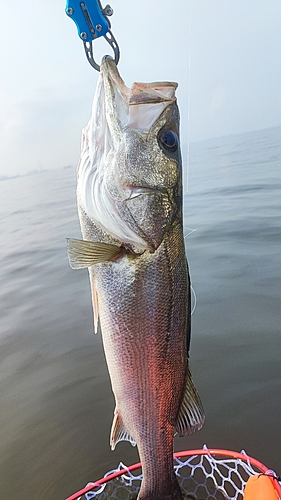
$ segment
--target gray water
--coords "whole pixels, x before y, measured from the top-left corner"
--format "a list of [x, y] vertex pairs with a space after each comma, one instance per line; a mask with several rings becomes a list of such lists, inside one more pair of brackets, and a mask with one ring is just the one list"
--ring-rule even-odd
[[[93, 334], [93, 319], [87, 270], [73, 271], [68, 267], [65, 237], [80, 237], [75, 198], [75, 169], [70, 168], [40, 173], [0, 182], [0, 223], [1, 241], [0, 250], [1, 302], [0, 349], [0, 498], [28, 500], [61, 500], [118, 465], [121, 460], [128, 465], [138, 461], [137, 451], [127, 443], [119, 443], [114, 453], [109, 450], [109, 439], [114, 403], [102, 349], [101, 336]], [[281, 127], [266, 130], [208, 141], [191, 145], [189, 173], [189, 190], [184, 201], [186, 235], [190, 229], [196, 229], [186, 239], [186, 248], [197, 304], [193, 317], [191, 364], [194, 379], [205, 406], [206, 420], [204, 428], [195, 436], [175, 439], [175, 450], [201, 447], [205, 443], [210, 447], [221, 447], [239, 451], [243, 449], [281, 474], [281, 362], [280, 305], [281, 288]]]

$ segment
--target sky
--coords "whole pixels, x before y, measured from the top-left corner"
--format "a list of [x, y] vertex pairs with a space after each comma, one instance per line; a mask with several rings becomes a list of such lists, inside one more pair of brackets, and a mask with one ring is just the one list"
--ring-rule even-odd
[[[179, 82], [177, 94], [181, 115], [181, 141], [186, 143], [281, 125], [281, 0], [109, 0], [115, 14], [111, 17], [112, 29], [121, 51], [119, 70], [128, 87], [135, 81], [153, 81], [170, 80]], [[22, 175], [32, 170], [53, 169], [77, 164], [79, 157], [81, 130], [88, 122], [98, 74], [89, 64], [85, 56], [82, 42], [78, 36], [75, 24], [65, 13], [65, 2], [61, 0], [14, 0], [12, 5], [7, 1], [1, 7], [0, 52], [0, 176]], [[97, 40], [94, 50], [98, 61], [112, 50], [105, 41]]]

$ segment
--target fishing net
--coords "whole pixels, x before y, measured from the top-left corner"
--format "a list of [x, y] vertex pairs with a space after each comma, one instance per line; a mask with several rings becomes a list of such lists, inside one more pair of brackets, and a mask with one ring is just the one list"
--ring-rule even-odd
[[[245, 486], [248, 478], [258, 473], [270, 473], [275, 476], [274, 472], [269, 470], [261, 463], [250, 457], [243, 451], [239, 453], [222, 450], [209, 450], [205, 445], [202, 450], [193, 450], [189, 452], [180, 452], [175, 454], [175, 471], [185, 500], [242, 500]], [[91, 500], [95, 499], [104, 500], [136, 500], [142, 478], [142, 474], [135, 471], [140, 468], [140, 464], [128, 467], [121, 463], [116, 470], [108, 472], [103, 479], [95, 483], [89, 483], [85, 489], [72, 496], [68, 500]], [[276, 500], [281, 500], [281, 486], [276, 482]], [[93, 490], [86, 492], [89, 488]]]

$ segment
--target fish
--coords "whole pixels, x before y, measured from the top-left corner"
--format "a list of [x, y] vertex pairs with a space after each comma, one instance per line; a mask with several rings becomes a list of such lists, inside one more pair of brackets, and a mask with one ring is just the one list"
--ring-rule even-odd
[[70, 266], [74, 269], [88, 268], [91, 286], [95, 333], [100, 323], [106, 360], [116, 403], [110, 437], [110, 445], [113, 450], [119, 441], [125, 440], [137, 446], [144, 474], [137, 500], [183, 500], [182, 493], [174, 472], [173, 463], [174, 436], [176, 431], [180, 436], [192, 434], [201, 428], [205, 418], [202, 403], [193, 382], [189, 366], [191, 322], [191, 302], [190, 281], [183, 236], [183, 216], [182, 171], [179, 132], [179, 112], [175, 94], [177, 82], [134, 83], [131, 88], [126, 86], [113, 60], [108, 56], [103, 59], [94, 98], [91, 119], [82, 132], [81, 155], [77, 170], [77, 204], [83, 240], [69, 238], [67, 242]]

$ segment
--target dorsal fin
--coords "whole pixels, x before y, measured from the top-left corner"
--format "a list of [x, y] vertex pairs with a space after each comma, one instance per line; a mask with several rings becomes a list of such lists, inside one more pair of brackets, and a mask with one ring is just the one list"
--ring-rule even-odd
[[180, 436], [192, 434], [201, 429], [204, 423], [205, 417], [204, 410], [198, 393], [193, 383], [190, 371], [188, 366], [186, 376], [185, 387], [182, 400], [175, 427]]

